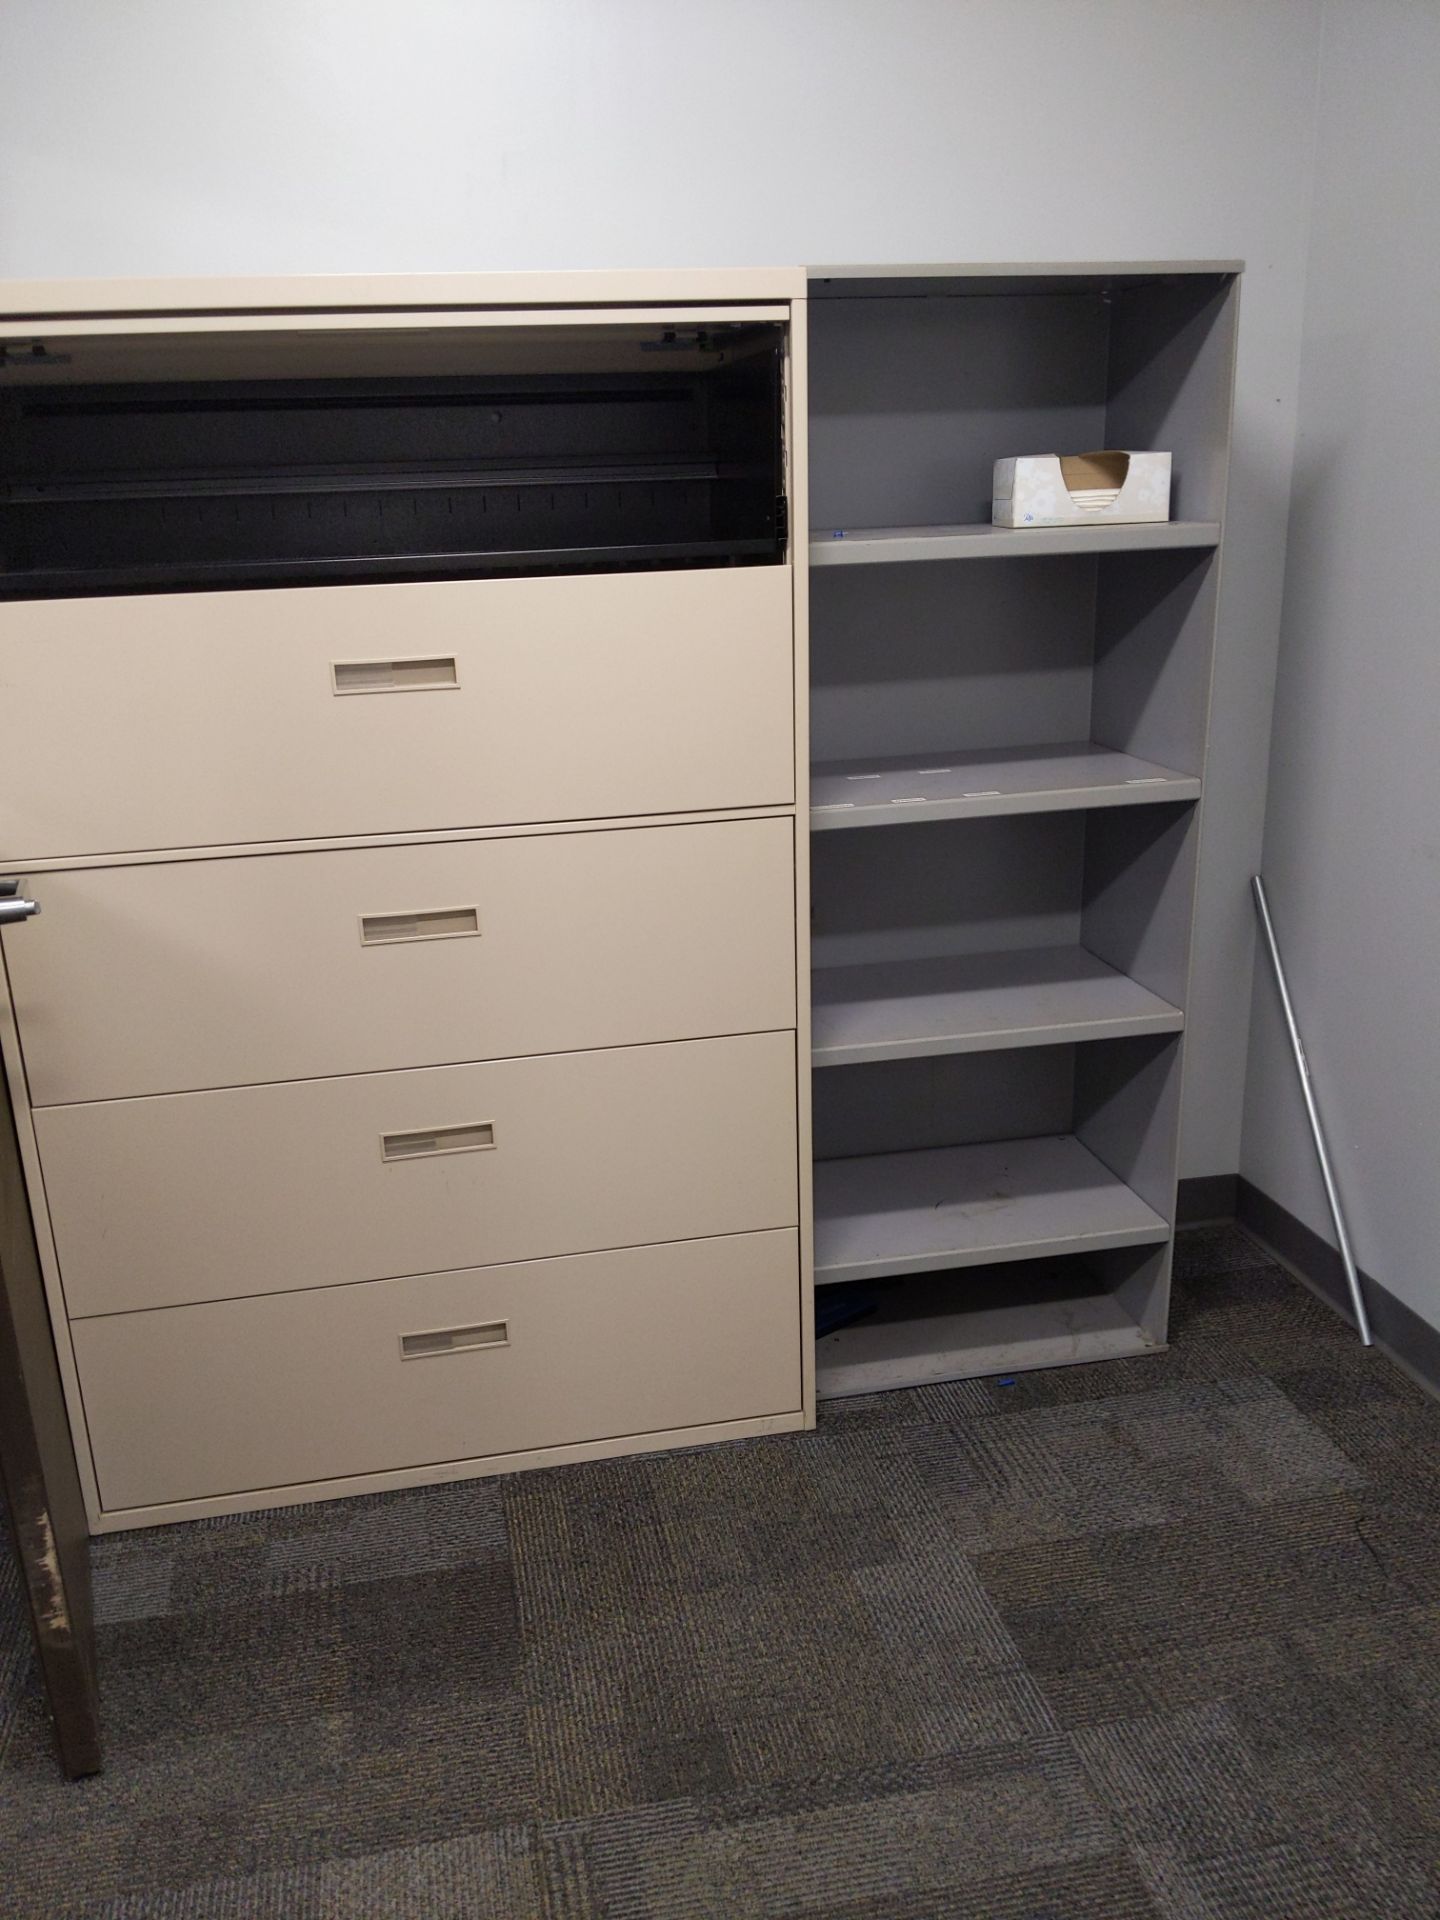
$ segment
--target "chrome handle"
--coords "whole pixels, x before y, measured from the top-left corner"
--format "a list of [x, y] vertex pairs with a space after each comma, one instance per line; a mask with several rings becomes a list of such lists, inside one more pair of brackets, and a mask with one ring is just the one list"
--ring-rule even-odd
[[0, 925], [18, 923], [35, 916], [41, 911], [40, 903], [19, 895], [20, 881], [13, 877], [0, 877]]

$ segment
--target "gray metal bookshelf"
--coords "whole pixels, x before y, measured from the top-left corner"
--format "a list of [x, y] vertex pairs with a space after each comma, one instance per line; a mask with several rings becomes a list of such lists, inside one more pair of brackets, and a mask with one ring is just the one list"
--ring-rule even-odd
[[[817, 1343], [822, 1397], [1154, 1351], [1166, 1343], [1186, 1000], [1232, 394], [1239, 262], [820, 269], [810, 280], [811, 726], [813, 1037], [816, 1286], [855, 1289], [870, 1311]], [[1091, 528], [999, 530], [988, 525], [991, 464], [1002, 455], [1108, 447], [1169, 449], [1174, 458], [1171, 522]]]

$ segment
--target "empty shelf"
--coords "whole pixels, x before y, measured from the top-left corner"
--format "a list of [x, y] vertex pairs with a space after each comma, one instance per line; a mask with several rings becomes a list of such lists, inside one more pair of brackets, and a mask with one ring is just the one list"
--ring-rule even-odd
[[1025, 748], [821, 763], [813, 769], [811, 783], [811, 828], [817, 830], [904, 824], [908, 821], [983, 817], [1198, 799], [1201, 789], [1200, 779], [1091, 743], [1069, 743]]
[[1184, 1025], [1181, 1011], [1081, 947], [1055, 947], [817, 968], [812, 981], [812, 1064], [826, 1066], [1177, 1031]]
[[819, 1162], [815, 1169], [815, 1280], [823, 1284], [1161, 1242], [1169, 1238], [1169, 1225], [1071, 1135], [1061, 1135]]
[[910, 562], [1216, 547], [1221, 534], [1218, 522], [1176, 520], [1164, 522], [1035, 528], [1002, 528], [983, 523], [965, 525], [819, 530], [811, 533], [809, 553], [811, 566]]
[[938, 1382], [1133, 1356], [1162, 1350], [1162, 1344], [1148, 1337], [1113, 1293], [1056, 1286], [1052, 1292], [1020, 1280], [1013, 1300], [997, 1299], [997, 1289], [986, 1289], [979, 1304], [969, 1298], [962, 1281], [915, 1281], [885, 1292], [875, 1315], [820, 1339], [816, 1347], [817, 1396], [830, 1399]]

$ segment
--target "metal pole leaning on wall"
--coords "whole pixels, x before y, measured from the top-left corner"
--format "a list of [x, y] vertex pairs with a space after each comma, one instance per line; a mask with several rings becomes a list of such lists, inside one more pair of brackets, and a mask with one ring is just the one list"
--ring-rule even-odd
[[1316, 1099], [1261, 876], [1257, 874], [1252, 877], [1253, 892], [1291, 1042], [1324, 1187], [1335, 1228], [1338, 1246], [1357, 1326], [1363, 1344], [1368, 1347], [1374, 1343], [1339, 1198]]

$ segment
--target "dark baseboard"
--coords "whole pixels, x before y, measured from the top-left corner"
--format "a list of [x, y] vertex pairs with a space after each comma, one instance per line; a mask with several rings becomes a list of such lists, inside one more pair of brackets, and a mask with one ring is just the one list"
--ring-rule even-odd
[[1186, 1178], [1179, 1181], [1177, 1200], [1177, 1226], [1184, 1227], [1231, 1221], [1236, 1218], [1238, 1175], [1229, 1174]]
[[[1242, 1227], [1276, 1256], [1351, 1324], [1355, 1322], [1339, 1253], [1300, 1219], [1242, 1176], [1237, 1181], [1235, 1218]], [[1359, 1276], [1375, 1342], [1422, 1385], [1440, 1395], [1440, 1332], [1363, 1269]]]

